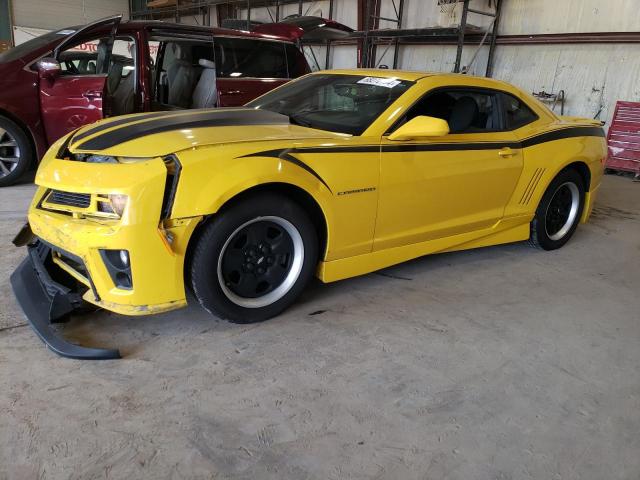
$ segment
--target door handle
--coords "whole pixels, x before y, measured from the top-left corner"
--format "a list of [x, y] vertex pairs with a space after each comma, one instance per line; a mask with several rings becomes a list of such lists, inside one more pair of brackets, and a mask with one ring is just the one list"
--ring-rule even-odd
[[90, 100], [99, 99], [97, 98], [102, 98], [102, 92], [97, 90], [93, 90], [82, 93], [82, 96]]
[[498, 151], [498, 154], [499, 156], [504, 158], [509, 157], [516, 155], [517, 152], [512, 149], [508, 147], [506, 147]]
[[224, 95], [238, 95], [244, 93], [240, 90], [228, 90], [226, 91], [221, 91], [220, 93]]

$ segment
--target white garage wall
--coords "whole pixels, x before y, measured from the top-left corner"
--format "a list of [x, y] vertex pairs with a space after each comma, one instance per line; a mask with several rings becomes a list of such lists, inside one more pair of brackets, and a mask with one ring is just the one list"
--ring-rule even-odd
[[52, 30], [77, 25], [81, 25], [110, 15], [121, 14], [128, 18], [129, 9], [128, 0], [14, 0], [12, 3], [15, 26], [37, 28], [45, 30]]

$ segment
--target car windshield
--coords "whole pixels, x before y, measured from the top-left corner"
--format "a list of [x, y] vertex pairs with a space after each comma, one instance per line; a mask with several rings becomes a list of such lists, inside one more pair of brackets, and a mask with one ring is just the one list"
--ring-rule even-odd
[[271, 111], [287, 115], [293, 124], [329, 131], [354, 135], [361, 135], [380, 114], [413, 85], [413, 82], [401, 80], [391, 77], [374, 77], [359, 75], [325, 74], [314, 74], [290, 83], [247, 104], [247, 106]]
[[0, 63], [4, 63], [16, 60], [25, 56], [56, 40], [62, 41], [65, 37], [74, 32], [76, 30], [70, 29], [65, 29], [59, 31], [46, 33], [18, 45], [1, 54], [0, 55]]

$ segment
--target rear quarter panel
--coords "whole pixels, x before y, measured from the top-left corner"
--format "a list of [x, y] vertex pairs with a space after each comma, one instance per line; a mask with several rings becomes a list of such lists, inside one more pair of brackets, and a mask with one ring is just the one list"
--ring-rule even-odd
[[[604, 131], [601, 136], [585, 135], [543, 142], [523, 148], [524, 166], [521, 177], [510, 201], [505, 211], [505, 217], [527, 215], [532, 218], [548, 186], [558, 173], [572, 163], [580, 162], [585, 164], [588, 168], [590, 173], [590, 183], [587, 187], [586, 207], [582, 220], [586, 221], [592, 207], [594, 197], [600, 184], [607, 152]], [[594, 128], [594, 124], [557, 121], [537, 128], [524, 128], [517, 131], [519, 138], [523, 140], [552, 131], [575, 127]]]

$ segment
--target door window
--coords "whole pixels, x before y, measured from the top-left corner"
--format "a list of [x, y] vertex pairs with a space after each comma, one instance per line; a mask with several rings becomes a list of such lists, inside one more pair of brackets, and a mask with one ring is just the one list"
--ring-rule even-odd
[[71, 46], [60, 52], [58, 59], [60, 63], [62, 75], [78, 76], [85, 75], [105, 74], [108, 69], [108, 65], [111, 48], [111, 37], [88, 40]]
[[403, 123], [417, 116], [429, 116], [444, 119], [449, 123], [450, 133], [477, 133], [497, 131], [502, 130], [498, 104], [497, 92], [472, 89], [453, 88], [451, 89], [443, 89], [427, 94], [412, 107], [406, 115], [402, 122]]

